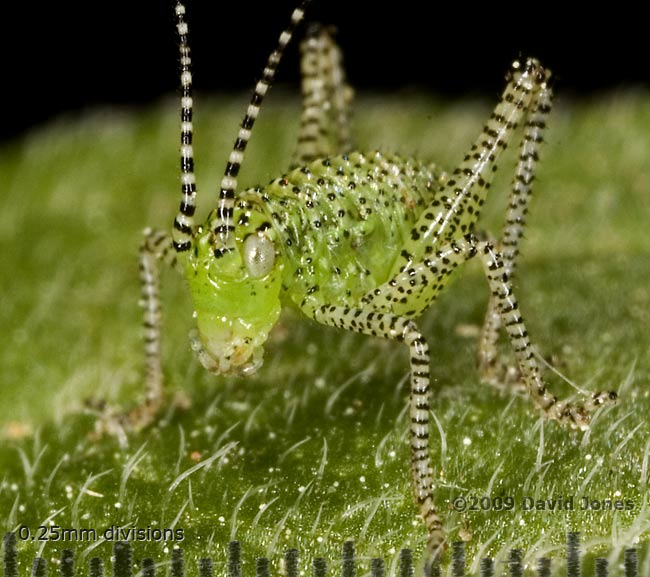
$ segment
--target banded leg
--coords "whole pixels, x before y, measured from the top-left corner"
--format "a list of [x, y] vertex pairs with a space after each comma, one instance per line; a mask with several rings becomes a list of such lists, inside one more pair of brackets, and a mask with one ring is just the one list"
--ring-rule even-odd
[[500, 320], [516, 356], [520, 372], [532, 398], [542, 410], [547, 418], [575, 428], [585, 429], [588, 425], [591, 415], [596, 409], [617, 399], [616, 392], [595, 392], [582, 404], [574, 404], [559, 400], [546, 387], [522, 318], [518, 309], [518, 304], [513, 292], [506, 266], [500, 256], [488, 242], [480, 242], [477, 247], [491, 291], [491, 298], [500, 315]]
[[303, 108], [297, 146], [291, 167], [304, 166], [315, 159], [341, 154], [350, 150], [349, 111], [353, 94], [352, 89], [346, 84], [341, 52], [333, 38], [331, 29], [316, 25], [312, 25], [307, 32], [307, 36], [301, 45], [302, 56], [301, 61]]
[[596, 393], [582, 405], [577, 405], [561, 402], [546, 387], [521, 315], [504, 262], [490, 243], [477, 240], [472, 234], [444, 246], [433, 255], [401, 272], [386, 283], [363, 297], [362, 301], [376, 310], [389, 310], [404, 317], [418, 316], [420, 310], [426, 309], [444, 286], [455, 268], [476, 255], [480, 256], [491, 291], [492, 298], [516, 357], [520, 373], [531, 397], [547, 418], [566, 424], [583, 428], [588, 424], [590, 413], [606, 402], [616, 399], [615, 393]]
[[393, 314], [369, 311], [363, 309], [324, 305], [313, 309], [310, 315], [318, 322], [347, 330], [404, 342], [409, 347], [410, 361], [410, 436], [412, 472], [415, 496], [428, 533], [428, 551], [436, 557], [440, 554], [445, 544], [445, 533], [433, 499], [433, 478], [430, 458], [429, 435], [430, 360], [428, 344], [413, 321]]
[[162, 405], [164, 393], [163, 388], [163, 374], [161, 362], [161, 348], [160, 344], [161, 324], [161, 315], [159, 291], [160, 281], [160, 263], [164, 262], [172, 267], [177, 267], [177, 260], [172, 237], [164, 232], [147, 229], [143, 232], [145, 237], [140, 250], [140, 276], [142, 288], [142, 297], [140, 303], [143, 309], [146, 373], [146, 383], [145, 402], [128, 414], [129, 425], [137, 429], [142, 428], [150, 424]]
[[472, 232], [487, 196], [493, 174], [497, 169], [500, 158], [511, 142], [519, 124], [527, 119], [532, 107], [541, 93], [548, 90], [546, 84], [550, 74], [539, 62], [529, 58], [523, 63], [517, 62], [513, 63], [511, 75], [502, 95], [490, 118], [462, 161], [434, 195], [428, 207], [423, 210], [407, 236], [404, 248], [394, 264], [391, 277], [429, 256], [440, 245]]
[[[505, 271], [512, 282], [516, 265], [516, 260], [519, 253], [519, 244], [522, 238], [537, 163], [539, 159], [539, 148], [543, 140], [543, 133], [546, 127], [546, 116], [551, 111], [552, 95], [550, 89], [546, 88], [540, 92], [534, 103], [525, 125], [525, 132], [520, 145], [519, 157], [514, 176], [502, 239], [497, 245], [502, 254]], [[500, 318], [495, 299], [491, 297], [489, 303], [479, 341], [478, 358], [479, 370], [484, 381], [492, 383], [503, 381], [508, 372], [504, 364], [499, 362], [497, 351], [497, 342], [501, 325]]]

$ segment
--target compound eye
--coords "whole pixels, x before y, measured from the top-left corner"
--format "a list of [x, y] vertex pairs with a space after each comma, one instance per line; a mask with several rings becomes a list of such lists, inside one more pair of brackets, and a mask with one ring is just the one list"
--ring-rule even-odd
[[273, 267], [275, 259], [275, 248], [273, 242], [267, 237], [263, 235], [251, 234], [244, 241], [243, 254], [245, 263], [249, 273], [254, 278], [263, 277], [271, 271]]

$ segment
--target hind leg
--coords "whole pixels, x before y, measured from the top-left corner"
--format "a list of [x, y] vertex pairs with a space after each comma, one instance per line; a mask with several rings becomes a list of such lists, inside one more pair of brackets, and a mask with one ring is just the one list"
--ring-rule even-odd
[[331, 29], [313, 24], [308, 31], [307, 36], [301, 46], [302, 57], [301, 62], [303, 106], [297, 145], [292, 164], [293, 167], [302, 166], [316, 159], [348, 152], [351, 148], [349, 126], [350, 107], [353, 95], [352, 90], [345, 80], [341, 51], [333, 38]]
[[[520, 243], [523, 236], [526, 216], [539, 156], [539, 148], [543, 140], [543, 136], [546, 125], [546, 118], [551, 109], [552, 97], [550, 90], [539, 92], [526, 120], [524, 136], [519, 147], [519, 154], [512, 186], [502, 237], [495, 244], [502, 256], [502, 261], [506, 273], [512, 281], [516, 267]], [[495, 297], [491, 295], [483, 326], [479, 337], [478, 360], [479, 370], [483, 381], [495, 385], [514, 385], [520, 381], [518, 370], [500, 358], [497, 348], [497, 343], [502, 325]]]

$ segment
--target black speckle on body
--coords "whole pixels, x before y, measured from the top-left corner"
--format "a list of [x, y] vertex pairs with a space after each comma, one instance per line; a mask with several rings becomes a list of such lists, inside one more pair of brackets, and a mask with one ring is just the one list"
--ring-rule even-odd
[[322, 302], [352, 306], [359, 302], [362, 295], [387, 281], [407, 241], [417, 240], [419, 234], [411, 231], [424, 209], [435, 199], [440, 175], [429, 167], [417, 161], [377, 152], [366, 154], [357, 153], [317, 160], [304, 167], [300, 167], [273, 181], [260, 192], [252, 189], [241, 194], [254, 208], [269, 216], [252, 219], [250, 208], [246, 215], [239, 215], [237, 219], [259, 224], [262, 220], [270, 222], [284, 268], [285, 300], [299, 304], [314, 286], [319, 286], [318, 297]]

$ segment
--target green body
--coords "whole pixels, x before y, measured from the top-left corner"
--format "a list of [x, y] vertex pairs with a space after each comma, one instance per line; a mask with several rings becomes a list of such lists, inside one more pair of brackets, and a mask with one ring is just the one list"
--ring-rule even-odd
[[[261, 348], [280, 313], [281, 305], [288, 304], [308, 312], [325, 303], [340, 306], [353, 306], [359, 303], [364, 295], [385, 283], [403, 268], [405, 247], [412, 241], [411, 234], [424, 208], [430, 205], [443, 178], [433, 167], [376, 152], [368, 155], [356, 153], [316, 161], [274, 180], [265, 188], [251, 189], [241, 194], [235, 207], [234, 220], [237, 224], [235, 250], [217, 258], [211, 248], [212, 231], [208, 229], [198, 235], [194, 250], [188, 254], [185, 270], [192, 294], [202, 343], [209, 358], [202, 363], [212, 371], [220, 373], [244, 367], [257, 368], [261, 358]], [[257, 278], [247, 269], [244, 242], [251, 235], [265, 236], [275, 246], [275, 261], [267, 273]], [[257, 358], [253, 367], [250, 363], [251, 355]]]

